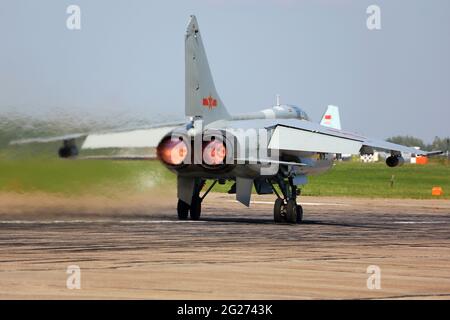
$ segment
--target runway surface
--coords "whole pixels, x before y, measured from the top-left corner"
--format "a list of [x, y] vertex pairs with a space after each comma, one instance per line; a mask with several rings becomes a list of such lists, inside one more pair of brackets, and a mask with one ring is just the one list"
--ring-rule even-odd
[[[450, 200], [381, 200], [303, 197], [305, 221], [302, 225], [275, 224], [271, 221], [273, 196], [256, 196], [249, 210], [235, 202], [232, 195], [211, 194], [204, 203], [201, 221], [177, 221], [175, 211], [175, 198], [160, 199], [156, 208], [154, 199], [134, 198], [121, 202], [96, 199], [51, 199], [43, 195], [29, 196], [0, 195], [2, 206], [0, 210], [0, 298], [50, 299], [71, 298], [224, 299], [254, 299], [387, 298], [450, 299]], [[81, 270], [81, 289], [66, 289], [67, 269], [69, 265], [78, 265]], [[367, 289], [368, 269], [373, 264], [381, 269], [381, 289]]]

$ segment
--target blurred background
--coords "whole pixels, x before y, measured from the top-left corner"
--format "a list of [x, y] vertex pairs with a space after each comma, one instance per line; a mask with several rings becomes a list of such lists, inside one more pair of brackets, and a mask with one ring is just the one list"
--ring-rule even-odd
[[[280, 93], [282, 102], [301, 106], [317, 122], [329, 103], [341, 106], [343, 128], [384, 139], [394, 135], [413, 135], [431, 144], [435, 136], [444, 137], [449, 135], [450, 101], [450, 18], [450, 3], [446, 0], [400, 0], [396, 1], [336, 0], [185, 0], [181, 1], [63, 0], [5, 0], [0, 2], [0, 106], [1, 128], [5, 128], [7, 120], [16, 119], [21, 127], [34, 125], [30, 120], [65, 122], [61, 130], [143, 124], [184, 118], [184, 32], [190, 14], [197, 14], [217, 89], [231, 113], [258, 110], [275, 104], [275, 94]], [[66, 28], [67, 6], [75, 4], [81, 8], [81, 30], [70, 30]], [[381, 30], [368, 31], [366, 8], [375, 3], [381, 8]]]

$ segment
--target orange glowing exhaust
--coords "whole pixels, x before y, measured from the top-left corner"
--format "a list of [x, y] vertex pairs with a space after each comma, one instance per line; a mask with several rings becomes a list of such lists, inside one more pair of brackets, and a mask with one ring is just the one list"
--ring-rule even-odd
[[204, 145], [203, 150], [203, 160], [206, 165], [214, 166], [223, 164], [226, 156], [226, 148], [223, 143], [222, 141], [214, 140], [209, 142], [208, 142]]
[[165, 163], [169, 165], [181, 165], [186, 158], [188, 153], [188, 148], [186, 144], [183, 140], [175, 139], [170, 139], [170, 138], [163, 141], [158, 145], [157, 150], [157, 155], [160, 160]]

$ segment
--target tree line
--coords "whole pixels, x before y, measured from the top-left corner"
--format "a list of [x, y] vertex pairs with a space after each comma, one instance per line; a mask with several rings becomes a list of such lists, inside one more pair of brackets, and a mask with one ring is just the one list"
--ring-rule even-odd
[[427, 144], [422, 140], [418, 138], [411, 136], [405, 135], [407, 136], [394, 136], [387, 139], [388, 142], [399, 144], [412, 147], [418, 147], [425, 151], [429, 151], [440, 150], [444, 152], [449, 151], [450, 137], [446, 137], [442, 138], [436, 136], [431, 144]]

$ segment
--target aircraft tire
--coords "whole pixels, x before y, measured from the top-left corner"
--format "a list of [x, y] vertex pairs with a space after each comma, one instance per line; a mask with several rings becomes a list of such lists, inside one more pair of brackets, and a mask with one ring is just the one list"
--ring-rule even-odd
[[284, 204], [282, 199], [278, 198], [275, 200], [274, 207], [274, 222], [278, 223], [283, 221], [284, 220], [282, 214], [282, 208]]
[[303, 219], [303, 209], [301, 205], [297, 205], [297, 222], [298, 224], [302, 223]]
[[78, 150], [76, 146], [69, 146], [67, 147], [61, 147], [58, 151], [58, 153], [59, 157], [64, 158], [68, 158], [73, 157], [78, 155]]
[[286, 218], [287, 222], [292, 223], [297, 223], [297, 205], [295, 201], [296, 200], [288, 200], [286, 207]]
[[198, 195], [194, 195], [192, 199], [191, 205], [190, 208], [190, 216], [191, 220], [199, 220], [199, 219], [201, 215], [201, 199]]
[[179, 199], [178, 202], [177, 208], [178, 218], [180, 220], [185, 220], [188, 218], [190, 206], [186, 203], [183, 201]]

